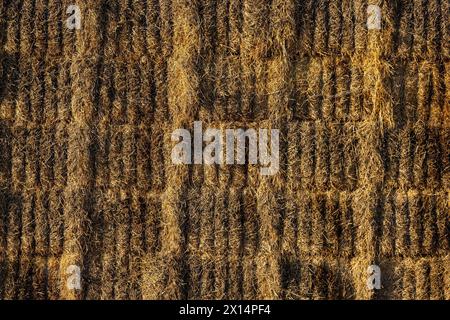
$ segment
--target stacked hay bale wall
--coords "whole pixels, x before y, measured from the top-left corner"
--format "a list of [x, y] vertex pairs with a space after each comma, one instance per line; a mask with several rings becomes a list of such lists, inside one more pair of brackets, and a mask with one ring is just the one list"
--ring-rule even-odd
[[[81, 30], [66, 27], [67, 9], [74, 1], [24, 0], [1, 0], [0, 11], [0, 299], [450, 299], [449, 170], [450, 113], [449, 102], [449, 1], [301, 0], [99, 0], [80, 3]], [[195, 121], [202, 121], [203, 128], [236, 129], [280, 129], [279, 172], [264, 177], [256, 164], [174, 165], [171, 160], [172, 130], [184, 128], [192, 132]], [[381, 29], [367, 29], [368, 5], [377, 5], [381, 11]], [[381, 290], [367, 288], [368, 266], [381, 267]], [[74, 275], [72, 266], [80, 268], [80, 288], [67, 286]]]

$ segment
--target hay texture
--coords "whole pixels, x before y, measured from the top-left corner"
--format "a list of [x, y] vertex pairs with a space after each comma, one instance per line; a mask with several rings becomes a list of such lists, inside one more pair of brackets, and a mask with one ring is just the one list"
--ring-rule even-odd
[[[449, 171], [450, 115], [449, 2], [436, 0], [339, 0], [129, 0], [105, 1], [0, 0], [0, 299], [450, 299], [450, 260]], [[261, 176], [256, 165], [174, 165], [171, 160], [171, 131], [180, 128], [192, 129], [194, 121], [202, 121], [205, 128], [276, 128], [280, 130], [280, 171], [274, 176]], [[69, 30], [66, 25], [68, 5], [79, 4], [82, 29]], [[367, 6], [376, 4], [381, 10], [381, 30], [367, 28]], [[381, 268], [381, 289], [371, 291], [366, 284], [370, 264]], [[80, 289], [67, 287], [68, 271], [73, 265], [80, 267]]]

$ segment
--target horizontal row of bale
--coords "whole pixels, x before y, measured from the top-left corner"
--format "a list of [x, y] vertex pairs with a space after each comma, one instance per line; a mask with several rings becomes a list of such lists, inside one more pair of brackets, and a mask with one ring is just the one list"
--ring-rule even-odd
[[[317, 261], [348, 266], [349, 261], [358, 261], [359, 252], [364, 249], [365, 226], [359, 213], [358, 195], [346, 192], [310, 193], [302, 191], [285, 195], [266, 196], [266, 189], [239, 189], [222, 186], [215, 188], [192, 189], [178, 201], [181, 207], [181, 258], [183, 282], [177, 284], [189, 298], [214, 298], [219, 289], [223, 297], [237, 298], [242, 294], [247, 297], [256, 297], [258, 285], [264, 288], [264, 263], [274, 263], [279, 287], [294, 282], [302, 286], [311, 282], [298, 281], [299, 269]], [[88, 210], [89, 227], [81, 244], [85, 259], [82, 268], [83, 295], [92, 298], [141, 298], [145, 287], [162, 286], [148, 291], [150, 295], [164, 293], [165, 269], [176, 266], [164, 264], [164, 225], [161, 219], [171, 194], [144, 194], [136, 190], [99, 190], [89, 196], [91, 203]], [[50, 190], [35, 190], [26, 195], [2, 197], [0, 205], [6, 214], [1, 220], [0, 257], [2, 280], [1, 292], [3, 298], [58, 298], [67, 277], [56, 261], [63, 255], [69, 198], [72, 194]], [[446, 193], [430, 194], [412, 190], [377, 195], [376, 244], [376, 263], [383, 265], [392, 259], [410, 261], [424, 258], [445, 261], [449, 248], [449, 224]], [[268, 233], [263, 216], [276, 212], [279, 218], [273, 221], [273, 240], [278, 250], [276, 256], [267, 255], [263, 240]], [[334, 272], [336, 277], [344, 277], [348, 272], [342, 266]], [[364, 272], [367, 266], [355, 266], [355, 272]], [[356, 291], [346, 288], [348, 297], [354, 295]], [[316, 279], [314, 285], [322, 286], [326, 284]], [[345, 290], [338, 283], [334, 289], [329, 290]], [[350, 277], [346, 282], [357, 281]], [[292, 293], [292, 298], [302, 293]]]
[[[204, 68], [208, 78], [197, 86], [198, 102], [191, 104], [192, 112], [211, 121], [269, 120], [273, 116], [302, 121], [347, 122], [363, 121], [374, 111], [369, 99], [374, 89], [370, 80], [370, 74], [364, 71], [364, 60], [352, 61], [347, 58], [328, 57], [324, 58], [304, 58], [287, 62], [282, 56], [262, 62], [258, 70], [246, 71], [241, 57], [224, 57], [214, 70]], [[163, 121], [170, 121], [167, 96], [168, 90], [164, 66], [158, 66], [151, 60], [132, 64], [119, 58], [106, 59], [95, 69], [94, 103], [99, 106], [94, 110], [95, 125], [100, 129], [108, 125], [137, 125], [148, 126], [157, 118]], [[17, 62], [17, 57], [3, 61], [7, 70], [0, 91], [3, 106], [0, 112], [0, 119], [19, 126], [39, 126], [50, 128], [68, 123], [73, 115], [70, 109], [73, 86], [71, 72], [72, 62], [68, 61], [51, 66], [44, 58], [36, 58], [35, 66], [29, 61]], [[398, 60], [387, 63], [392, 74], [386, 77], [388, 92], [392, 101], [394, 119], [401, 125], [418, 123], [436, 127], [445, 127], [450, 115], [446, 85], [449, 72], [449, 62], [423, 60], [417, 62]], [[194, 74], [187, 76], [185, 86], [194, 79]], [[174, 70], [172, 75], [177, 80], [180, 75]], [[202, 72], [197, 72], [196, 76], [202, 76]], [[181, 86], [178, 94], [182, 97]]]
[[[324, 191], [332, 189], [352, 191], [357, 188], [362, 164], [359, 149], [364, 147], [363, 143], [364, 131], [360, 132], [361, 126], [351, 123], [324, 123], [320, 121], [293, 122], [282, 128], [280, 135], [280, 179], [295, 189]], [[171, 127], [160, 123], [158, 127], [126, 126], [105, 125], [101, 128], [88, 130], [95, 133], [88, 153], [95, 162], [95, 170], [88, 179], [98, 187], [126, 188], [131, 187], [145, 190], [162, 191], [165, 187], [166, 169], [172, 165], [170, 155], [175, 142], [170, 141]], [[5, 186], [17, 191], [31, 189], [40, 186], [47, 188], [62, 188], [67, 185], [69, 147], [73, 142], [69, 138], [70, 124], [53, 128], [29, 128], [11, 127], [2, 122], [0, 126], [0, 145], [2, 152], [0, 159], [0, 182]], [[391, 188], [434, 190], [448, 187], [449, 175], [449, 129], [440, 129], [419, 125], [409, 126], [399, 129], [387, 130], [379, 149], [382, 159], [384, 182]], [[224, 165], [199, 166], [196, 170], [202, 172], [200, 183], [213, 184], [222, 180], [230, 181], [234, 187], [257, 186], [260, 179], [258, 171], [253, 170], [254, 165]], [[202, 127], [222, 129], [225, 140], [225, 129], [250, 129], [269, 128], [269, 123], [242, 123], [206, 123]]]
[[[383, 50], [388, 55], [423, 57], [436, 56], [441, 52], [448, 57], [449, 30], [447, 16], [449, 5], [446, 1], [432, 0], [425, 2], [418, 0], [377, 1], [355, 0], [344, 0], [337, 3], [324, 0], [319, 1], [309, 0], [305, 1], [279, 0], [269, 2], [260, 0], [243, 1], [239, 0], [231, 0], [226, 2], [197, 0], [184, 3], [167, 1], [153, 1], [134, 0], [127, 2], [113, 2], [103, 1], [93, 4], [80, 4], [81, 14], [86, 15], [89, 9], [105, 26], [94, 33], [107, 32], [118, 37], [110, 37], [123, 53], [134, 52], [138, 53], [147, 52], [156, 56], [161, 49], [160, 43], [163, 42], [163, 52], [170, 52], [174, 37], [175, 29], [182, 27], [183, 21], [175, 19], [178, 9], [185, 7], [195, 12], [196, 16], [191, 16], [185, 11], [183, 15], [202, 28], [202, 33], [198, 35], [197, 43], [203, 45], [205, 55], [211, 50], [223, 50], [222, 46], [227, 46], [230, 53], [239, 53], [256, 58], [286, 53], [308, 55], [364, 54], [370, 40], [367, 24], [367, 5], [379, 5], [381, 12], [381, 31], [384, 39]], [[60, 50], [58, 46], [62, 38], [69, 39], [71, 33], [63, 29], [64, 24], [69, 15], [65, 12], [71, 1], [52, 3], [41, 0], [35, 2], [27, 1], [23, 2], [5, 1], [0, 8], [1, 21], [8, 26], [8, 37], [20, 36], [22, 53], [31, 54], [30, 47], [44, 53], [46, 48]], [[58, 51], [50, 50], [49, 55], [57, 55]], [[133, 37], [126, 36], [133, 33]]]

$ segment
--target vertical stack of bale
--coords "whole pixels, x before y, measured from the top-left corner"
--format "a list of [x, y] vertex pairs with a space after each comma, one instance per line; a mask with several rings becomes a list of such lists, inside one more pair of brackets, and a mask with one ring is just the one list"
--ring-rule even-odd
[[[83, 31], [76, 34], [76, 38], [70, 71], [72, 82], [72, 92], [70, 108], [70, 122], [66, 124], [68, 137], [67, 164], [67, 184], [64, 191], [64, 243], [63, 252], [60, 262], [60, 274], [72, 273], [75, 269], [70, 266], [77, 266], [83, 273], [87, 260], [86, 253], [91, 234], [90, 229], [90, 210], [92, 210], [92, 191], [94, 180], [94, 165], [92, 159], [92, 149], [95, 142], [92, 130], [95, 115], [97, 82], [98, 74], [97, 70], [100, 58], [98, 50], [101, 46], [102, 34], [97, 31], [101, 29], [101, 11], [102, 1], [97, 1], [80, 7], [83, 15]], [[62, 277], [61, 298], [66, 299], [80, 299], [85, 292], [85, 285], [84, 281], [80, 290], [75, 290], [68, 285], [64, 285], [65, 277]]]

